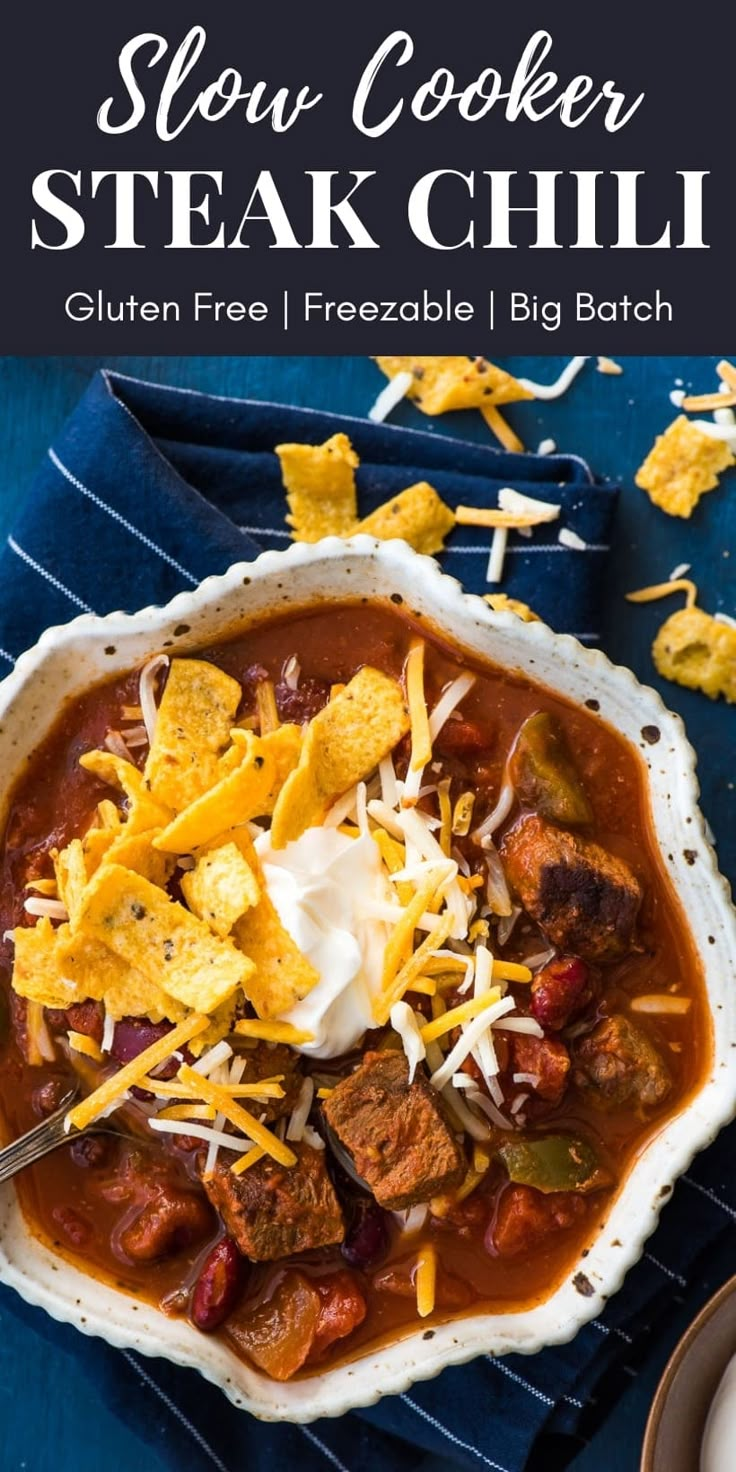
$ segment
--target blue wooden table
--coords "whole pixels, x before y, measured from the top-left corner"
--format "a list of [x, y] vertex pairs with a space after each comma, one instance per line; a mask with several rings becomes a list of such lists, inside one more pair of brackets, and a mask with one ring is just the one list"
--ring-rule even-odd
[[[736, 615], [736, 579], [730, 558], [736, 555], [736, 471], [720, 490], [705, 499], [689, 523], [659, 513], [633, 485], [633, 473], [655, 437], [675, 415], [668, 394], [678, 383], [701, 392], [715, 388], [714, 359], [623, 358], [620, 377], [602, 376], [590, 362], [563, 401], [515, 405], [508, 415], [529, 448], [552, 436], [559, 449], [583, 454], [597, 474], [623, 486], [605, 593], [604, 648], [616, 661], [630, 665], [643, 680], [658, 687], [669, 705], [682, 714], [699, 757], [704, 808], [716, 833], [723, 871], [736, 880], [736, 790], [732, 760], [736, 712], [657, 679], [649, 652], [654, 629], [676, 603], [636, 609], [623, 600], [627, 589], [666, 579], [677, 564], [689, 562], [705, 608]], [[90, 1391], [72, 1356], [52, 1356], [32, 1329], [13, 1323], [12, 1337], [0, 1338], [0, 1469], [4, 1472], [131, 1472], [164, 1472], [161, 1462], [137, 1439], [135, 1426], [122, 1427], [102, 1404], [89, 1405]], [[365, 414], [383, 380], [367, 359], [262, 357], [258, 358], [107, 358], [105, 364], [140, 377], [223, 394], [275, 400], [352, 414]], [[6, 535], [45, 448], [103, 360], [84, 358], [46, 359], [0, 359], [0, 532]], [[711, 1260], [706, 1275], [684, 1295], [675, 1292], [667, 1321], [654, 1326], [644, 1364], [623, 1367], [618, 1383], [608, 1388], [605, 1420], [573, 1462], [575, 1472], [636, 1472], [646, 1413], [665, 1358], [699, 1305], [735, 1267], [726, 1249]], [[426, 420], [406, 402], [395, 414], [394, 421], [487, 442], [489, 433], [477, 414], [457, 414], [443, 420]], [[555, 377], [562, 359], [506, 359], [504, 366], [540, 380]], [[545, 1447], [544, 1472], [555, 1472], [555, 1448]]]

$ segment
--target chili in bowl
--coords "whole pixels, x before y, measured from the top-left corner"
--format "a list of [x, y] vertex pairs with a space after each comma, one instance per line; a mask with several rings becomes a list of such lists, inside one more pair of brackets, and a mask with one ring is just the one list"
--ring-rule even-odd
[[79, 620], [45, 636], [4, 685], [3, 765], [10, 773], [2, 851], [3, 969], [9, 1019], [0, 1060], [0, 1108], [10, 1138], [33, 1126], [79, 1080], [67, 1144], [29, 1170], [3, 1195], [3, 1277], [52, 1312], [112, 1340], [195, 1365], [257, 1414], [298, 1418], [341, 1412], [482, 1351], [531, 1350], [566, 1338], [597, 1311], [638, 1255], [677, 1174], [734, 1110], [733, 913], [702, 831], [690, 752], [678, 721], [630, 674], [538, 624], [494, 612], [403, 545], [360, 538], [266, 554], [156, 611]]

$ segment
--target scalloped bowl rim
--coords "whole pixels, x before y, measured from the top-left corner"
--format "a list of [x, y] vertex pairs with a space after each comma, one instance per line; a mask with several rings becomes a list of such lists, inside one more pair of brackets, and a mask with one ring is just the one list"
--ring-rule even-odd
[[421, 1326], [310, 1378], [279, 1384], [261, 1375], [220, 1343], [85, 1273], [33, 1235], [24, 1220], [12, 1182], [0, 1188], [0, 1279], [51, 1315], [111, 1344], [197, 1369], [239, 1406], [264, 1419], [304, 1422], [368, 1405], [481, 1354], [529, 1353], [567, 1341], [603, 1308], [641, 1254], [676, 1179], [736, 1112], [736, 917], [699, 810], [695, 758], [679, 717], [666, 709], [657, 692], [639, 683], [631, 671], [540, 623], [524, 623], [510, 613], [499, 613], [402, 542], [359, 537], [262, 553], [253, 563], [239, 563], [160, 607], [150, 606], [134, 614], [85, 615], [45, 631], [0, 685], [0, 749], [3, 807], [22, 766], [70, 695], [136, 664], [168, 642], [182, 652], [235, 632], [245, 624], [319, 603], [395, 598], [470, 652], [522, 673], [579, 704], [597, 699], [601, 717], [621, 730], [646, 764], [651, 816], [671, 882], [679, 897], [705, 974], [713, 1031], [713, 1062], [701, 1086], [640, 1151], [586, 1252], [546, 1300], [511, 1313], [472, 1313], [428, 1329]]

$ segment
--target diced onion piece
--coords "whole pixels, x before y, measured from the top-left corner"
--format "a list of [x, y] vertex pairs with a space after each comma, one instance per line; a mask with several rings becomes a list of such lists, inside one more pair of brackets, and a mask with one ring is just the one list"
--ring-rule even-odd
[[408, 1235], [419, 1231], [424, 1227], [428, 1214], [428, 1204], [420, 1203], [402, 1212], [396, 1212], [392, 1213], [403, 1235]]
[[86, 1034], [70, 1029], [67, 1034], [67, 1040], [71, 1050], [101, 1063], [103, 1056], [102, 1050], [95, 1040]]
[[476, 1044], [485, 1029], [514, 1008], [515, 1004], [513, 997], [506, 997], [485, 1008], [464, 1027], [460, 1038], [445, 1059], [441, 1067], [434, 1072], [430, 1080], [434, 1088], [442, 1089], [459, 1069]]
[[304, 1077], [297, 1101], [289, 1119], [286, 1131], [286, 1140], [298, 1142], [302, 1140], [313, 1100], [314, 1094], [314, 1083], [311, 1077]]
[[303, 1133], [303, 1141], [312, 1148], [318, 1150], [324, 1150], [325, 1146], [324, 1141], [317, 1130], [309, 1124], [306, 1124]]
[[131, 752], [120, 732], [113, 729], [109, 729], [106, 734], [104, 740], [104, 744], [105, 748], [115, 755], [128, 762], [132, 762]]
[[168, 655], [160, 654], [149, 660], [142, 668], [139, 681], [139, 698], [143, 722], [146, 728], [149, 744], [153, 742], [157, 717], [156, 688], [156, 677], [161, 669], [168, 669], [170, 661]]
[[409, 1083], [413, 1082], [417, 1066], [426, 1056], [426, 1048], [424, 1039], [413, 1009], [401, 999], [392, 1006], [390, 1014], [391, 1025], [400, 1037], [409, 1068]]
[[417, 1301], [417, 1312], [420, 1318], [426, 1318], [433, 1312], [435, 1305], [437, 1263], [436, 1248], [431, 1244], [426, 1242], [421, 1248], [418, 1255], [415, 1282]]
[[429, 730], [431, 742], [434, 743], [439, 733], [452, 713], [462, 701], [476, 682], [476, 676], [470, 673], [464, 673], [453, 680], [442, 692], [438, 701], [429, 716]]
[[557, 953], [554, 947], [547, 948], [547, 950], [525, 957], [525, 965], [531, 972], [535, 972], [548, 964], [554, 958]]
[[497, 929], [497, 936], [498, 944], [502, 947], [506, 945], [523, 911], [520, 906], [512, 906], [511, 914], [500, 918]]
[[148, 744], [148, 734], [146, 728], [143, 724], [139, 724], [126, 729], [124, 739], [128, 748], [133, 749]]
[[633, 998], [630, 1003], [630, 1010], [639, 1013], [657, 1015], [684, 1015], [689, 1011], [692, 1004], [691, 998], [666, 993], [662, 994], [653, 994], [639, 995]]
[[374, 403], [368, 412], [369, 419], [375, 423], [382, 423], [404, 398], [411, 387], [413, 381], [412, 374], [406, 370], [396, 374], [380, 391]]
[[508, 536], [508, 530], [504, 527], [496, 527], [493, 534], [486, 574], [486, 583], [499, 585], [502, 581]]

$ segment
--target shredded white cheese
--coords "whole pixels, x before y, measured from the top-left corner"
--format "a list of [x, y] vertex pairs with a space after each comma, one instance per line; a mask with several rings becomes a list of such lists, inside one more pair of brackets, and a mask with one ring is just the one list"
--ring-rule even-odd
[[563, 527], [558, 533], [558, 542], [563, 546], [572, 550], [583, 551], [587, 550], [587, 543], [574, 531], [570, 528]]
[[314, 1096], [314, 1083], [312, 1077], [306, 1076], [303, 1081], [296, 1104], [291, 1114], [286, 1130], [286, 1141], [299, 1141], [303, 1139]]
[[405, 1001], [398, 1001], [393, 1005], [390, 1015], [391, 1025], [400, 1037], [409, 1068], [409, 1083], [413, 1082], [417, 1066], [426, 1058], [426, 1047], [413, 1009]]
[[438, 701], [429, 716], [429, 723], [430, 737], [433, 744], [448, 719], [472, 688], [476, 681], [476, 676], [468, 672], [457, 677], [443, 690]]
[[520, 384], [531, 393], [536, 399], [548, 401], [561, 397], [568, 389], [588, 359], [587, 356], [574, 356], [559, 375], [557, 379], [550, 384], [541, 384], [525, 378], [519, 379]]
[[461, 1037], [445, 1058], [442, 1066], [433, 1073], [430, 1081], [433, 1087], [441, 1090], [451, 1079], [453, 1074], [459, 1070], [461, 1065], [472, 1051], [483, 1032], [516, 1006], [513, 997], [504, 997], [463, 1026]]
[[486, 582], [490, 584], [501, 584], [503, 572], [508, 536], [508, 529], [504, 527], [498, 527], [494, 530], [486, 574]]
[[544, 522], [551, 522], [559, 518], [561, 508], [560, 504], [552, 503], [528, 496], [511, 488], [507, 487], [499, 491], [498, 496], [499, 507], [503, 510], [515, 515], [533, 514], [538, 517]]
[[384, 387], [379, 393], [374, 403], [368, 413], [368, 418], [375, 423], [382, 423], [403, 399], [412, 385], [413, 380], [411, 372], [404, 371], [395, 375]]
[[35, 896], [30, 896], [24, 900], [23, 908], [29, 914], [39, 917], [45, 917], [62, 921], [68, 921], [69, 917], [65, 906], [61, 900]]
[[153, 742], [157, 716], [156, 691], [156, 677], [161, 669], [168, 669], [170, 661], [168, 655], [160, 654], [149, 660], [142, 668], [139, 683], [139, 701], [141, 708], [143, 720], [148, 736], [149, 744]]

